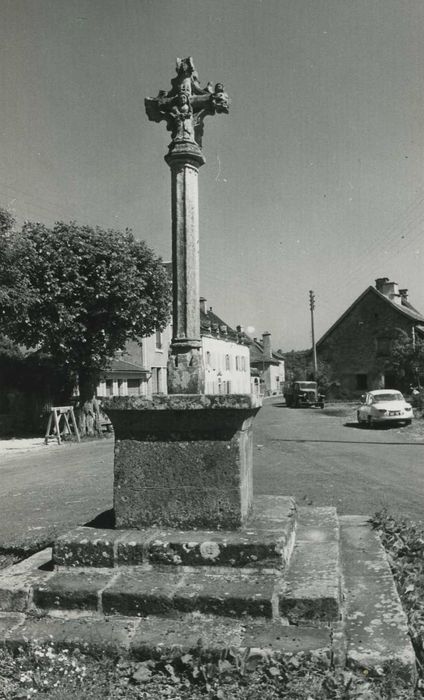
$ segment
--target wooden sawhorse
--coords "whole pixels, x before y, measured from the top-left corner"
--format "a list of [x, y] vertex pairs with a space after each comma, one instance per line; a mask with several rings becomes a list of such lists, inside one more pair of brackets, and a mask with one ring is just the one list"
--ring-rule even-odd
[[62, 406], [60, 407], [52, 407], [48, 421], [45, 437], [45, 444], [48, 445], [49, 438], [56, 437], [59, 445], [61, 442], [61, 430], [60, 425], [63, 417], [64, 428], [66, 428], [69, 434], [72, 434], [71, 423], [77, 441], [80, 442], [80, 437], [74, 413], [73, 406]]

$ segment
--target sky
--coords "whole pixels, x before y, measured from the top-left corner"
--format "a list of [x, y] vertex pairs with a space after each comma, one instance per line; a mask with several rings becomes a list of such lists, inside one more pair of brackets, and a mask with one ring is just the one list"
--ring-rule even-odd
[[230, 113], [206, 118], [203, 147], [206, 163], [199, 172], [201, 293], [215, 312], [231, 326], [242, 325], [253, 337], [271, 332], [273, 349], [303, 349], [311, 346], [309, 290], [315, 291], [315, 332], [317, 340], [377, 277], [387, 277], [409, 291], [409, 301], [424, 314], [423, 260], [424, 194], [424, 2], [420, 0], [0, 0], [0, 205], [13, 212], [19, 225], [26, 219], [52, 225], [57, 219], [117, 229], [131, 228], [137, 238], [145, 240], [165, 261], [171, 258], [171, 174], [163, 158], [170, 140], [164, 124], [149, 123], [144, 108], [144, 98], [170, 89], [177, 57], [192, 56], [201, 84], [222, 82], [231, 99]]

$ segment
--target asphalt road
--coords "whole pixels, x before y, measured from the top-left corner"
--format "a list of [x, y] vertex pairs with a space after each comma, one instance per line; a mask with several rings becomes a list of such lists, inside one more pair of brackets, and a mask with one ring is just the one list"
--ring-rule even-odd
[[30, 450], [22, 454], [15, 451], [0, 455], [0, 549], [21, 548], [36, 549], [52, 540], [55, 536], [89, 521], [101, 512], [111, 508], [113, 488], [113, 438], [103, 440], [47, 446]]
[[[386, 505], [392, 512], [419, 520], [424, 519], [424, 431], [417, 430], [417, 425], [379, 430], [358, 429], [353, 419], [311, 409], [286, 409], [279, 400], [267, 401], [256, 417], [254, 432], [254, 488], [256, 493], [294, 495], [300, 504], [335, 505], [341, 514], [371, 514]], [[34, 549], [75, 526], [89, 521], [112, 506], [113, 464], [113, 439], [81, 443], [70, 443], [39, 448], [22, 453], [0, 454], [0, 550], [25, 547]]]
[[358, 427], [353, 407], [350, 416], [328, 415], [327, 409], [288, 409], [276, 399], [262, 407], [255, 421], [254, 440], [254, 489], [257, 494], [275, 493], [295, 496], [299, 504], [335, 505], [340, 514], [372, 514], [386, 506], [392, 513], [418, 520], [424, 520], [424, 421], [416, 419], [411, 426], [384, 427], [370, 430]]

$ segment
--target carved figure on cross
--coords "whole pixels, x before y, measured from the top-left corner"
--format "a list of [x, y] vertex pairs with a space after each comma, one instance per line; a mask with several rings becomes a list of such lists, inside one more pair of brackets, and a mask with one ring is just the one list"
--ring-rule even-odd
[[215, 88], [210, 82], [202, 89], [191, 57], [184, 59], [177, 59], [176, 69], [177, 75], [171, 80], [172, 88], [168, 92], [161, 90], [156, 98], [145, 98], [145, 108], [149, 120], [157, 122], [165, 121], [172, 136], [172, 144], [182, 142], [196, 143], [201, 147], [203, 132], [203, 123], [206, 116], [218, 113], [228, 113], [230, 101], [222, 83], [216, 83]]

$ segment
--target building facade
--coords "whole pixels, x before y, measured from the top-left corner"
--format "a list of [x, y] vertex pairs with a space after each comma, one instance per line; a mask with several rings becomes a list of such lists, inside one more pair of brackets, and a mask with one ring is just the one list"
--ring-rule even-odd
[[[120, 353], [112, 362], [110, 368], [106, 370], [97, 390], [98, 397], [135, 395], [146, 396], [160, 393], [167, 394], [167, 363], [172, 334], [172, 326], [168, 325], [162, 333], [158, 332], [144, 339], [141, 344], [134, 342], [128, 343], [124, 352]], [[202, 350], [205, 373], [205, 394], [250, 394], [250, 355], [248, 346], [239, 342], [239, 334], [214, 313], [211, 307], [207, 308], [206, 299], [200, 298], [200, 319]]]
[[418, 337], [424, 337], [424, 316], [413, 307], [408, 300], [407, 289], [399, 289], [399, 285], [386, 278], [378, 278], [374, 287], [368, 287], [318, 341], [316, 346], [318, 358], [327, 363], [333, 380], [338, 384], [341, 394], [355, 397], [369, 390], [383, 388], [404, 388], [396, 385], [398, 381], [390, 365], [390, 350], [393, 343], [401, 334], [405, 334], [412, 339]]
[[282, 393], [285, 379], [285, 366], [284, 357], [278, 352], [272, 350], [271, 339], [271, 334], [265, 331], [262, 336], [262, 340], [247, 338], [250, 356], [251, 376], [251, 393], [264, 396], [270, 396]]

